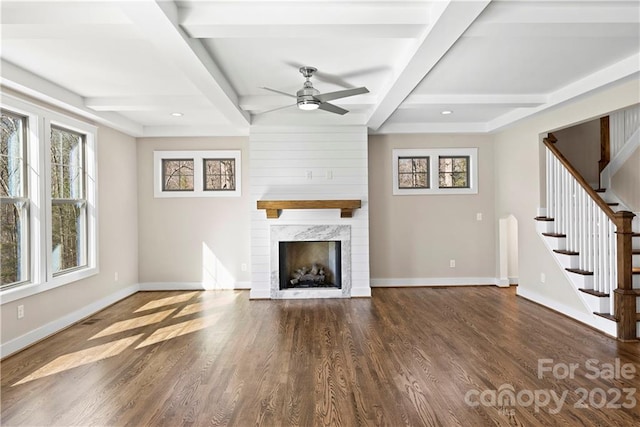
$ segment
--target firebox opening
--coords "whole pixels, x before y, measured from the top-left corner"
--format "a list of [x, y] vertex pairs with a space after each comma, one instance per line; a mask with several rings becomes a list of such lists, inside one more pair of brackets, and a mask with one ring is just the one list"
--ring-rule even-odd
[[280, 241], [279, 246], [279, 261], [280, 289], [301, 288], [334, 288], [341, 289], [341, 241]]

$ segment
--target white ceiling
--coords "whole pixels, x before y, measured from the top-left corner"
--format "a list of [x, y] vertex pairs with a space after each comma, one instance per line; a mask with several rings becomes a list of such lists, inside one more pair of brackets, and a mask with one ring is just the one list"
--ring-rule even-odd
[[[366, 124], [372, 133], [399, 132], [490, 132], [573, 98], [640, 73], [640, 1], [411, 0], [313, 0], [229, 0], [21, 1], [1, 0], [2, 84], [63, 107], [135, 136], [247, 135], [251, 124]], [[295, 99], [261, 89], [267, 87], [294, 94], [305, 81], [297, 69], [303, 65], [319, 68], [313, 84], [322, 93], [365, 85], [371, 93], [331, 101], [351, 111], [342, 117], [321, 110], [306, 112], [293, 107], [262, 114], [256, 113], [295, 103]], [[183, 117], [172, 117], [172, 112], [183, 112]]]

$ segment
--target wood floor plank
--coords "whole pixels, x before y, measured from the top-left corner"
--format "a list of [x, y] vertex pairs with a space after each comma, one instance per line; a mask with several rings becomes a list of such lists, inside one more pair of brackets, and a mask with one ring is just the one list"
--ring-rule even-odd
[[[491, 287], [374, 289], [372, 299], [290, 300], [250, 301], [246, 291], [166, 292], [140, 292], [1, 362], [0, 424], [4, 426], [249, 426], [538, 426], [542, 425], [627, 426], [640, 424], [640, 343], [621, 343], [559, 314], [515, 296], [514, 290]], [[523, 398], [529, 393], [555, 393], [566, 398], [558, 408], [549, 401], [537, 409], [527, 400], [491, 402], [492, 393], [509, 390]], [[636, 368], [630, 378], [593, 375], [593, 368], [616, 363]], [[573, 377], [561, 378], [539, 370], [540, 359], [553, 359], [552, 366], [576, 364]], [[628, 407], [607, 408], [605, 404], [626, 403]], [[586, 392], [588, 408], [580, 408]]]

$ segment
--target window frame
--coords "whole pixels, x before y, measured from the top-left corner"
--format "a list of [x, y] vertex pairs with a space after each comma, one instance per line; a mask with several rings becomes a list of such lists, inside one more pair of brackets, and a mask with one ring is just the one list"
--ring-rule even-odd
[[[0, 290], [0, 299], [3, 304], [43, 292], [99, 274], [98, 240], [97, 147], [98, 132], [97, 127], [85, 122], [31, 103], [14, 96], [3, 94], [0, 104], [3, 109], [28, 118], [27, 134], [27, 188], [30, 204], [29, 209], [30, 279], [17, 285]], [[54, 275], [52, 262], [51, 211], [51, 179], [50, 138], [52, 125], [84, 135], [85, 141], [84, 164], [84, 176], [86, 204], [86, 261], [85, 266], [67, 270]]]
[[[153, 152], [154, 160], [154, 198], [178, 198], [223, 197], [241, 197], [241, 150], [191, 150], [169, 151], [158, 150]], [[235, 163], [235, 190], [204, 190], [205, 179], [204, 160], [227, 160], [232, 158]], [[163, 164], [164, 160], [194, 160], [194, 176], [193, 180], [194, 186], [194, 190], [164, 190]]]
[[[456, 148], [408, 149], [392, 149], [392, 195], [462, 195], [477, 194], [479, 186], [478, 179], [478, 148], [473, 147], [471, 148]], [[414, 158], [429, 157], [428, 177], [430, 185], [430, 188], [413, 188], [399, 187], [399, 182], [398, 159], [407, 157]], [[468, 171], [469, 187], [439, 187], [439, 161], [440, 157], [469, 157]]]

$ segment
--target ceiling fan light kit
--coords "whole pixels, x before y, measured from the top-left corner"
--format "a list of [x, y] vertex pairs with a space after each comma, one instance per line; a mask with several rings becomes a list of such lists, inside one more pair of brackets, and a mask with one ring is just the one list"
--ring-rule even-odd
[[[309, 111], [319, 109], [341, 115], [345, 114], [349, 111], [326, 101], [362, 94], [370, 92], [366, 87], [362, 87], [321, 94], [318, 90], [314, 88], [310, 79], [317, 70], [315, 67], [304, 66], [299, 68], [300, 73], [304, 76], [306, 80], [301, 89], [297, 91], [295, 96], [278, 90], [265, 87], [263, 88], [269, 91], [296, 98], [297, 100], [296, 104], [300, 110]], [[289, 107], [285, 106], [262, 112], [264, 113]]]

